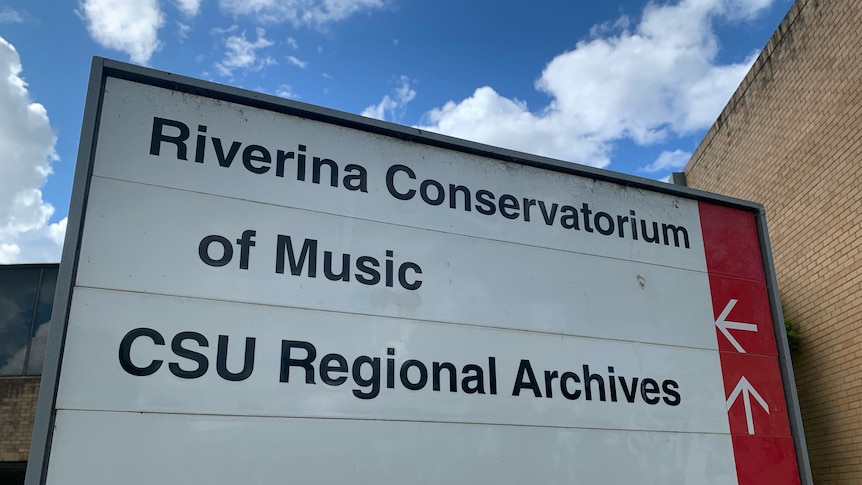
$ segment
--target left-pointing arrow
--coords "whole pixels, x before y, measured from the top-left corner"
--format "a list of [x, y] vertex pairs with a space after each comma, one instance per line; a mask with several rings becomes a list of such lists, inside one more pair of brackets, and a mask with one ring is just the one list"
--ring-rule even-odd
[[727, 339], [735, 348], [739, 353], [747, 353], [744, 349], [729, 331], [730, 329], [754, 332], [758, 331], [757, 324], [728, 321], [727, 317], [739, 300], [731, 299], [726, 306], [715, 322], [716, 326]]
[[743, 376], [729, 396], [727, 400], [727, 409], [729, 410], [740, 395], [742, 395], [743, 399], [746, 416], [748, 435], [754, 435], [754, 425], [750, 397], [754, 397], [763, 409], [769, 414], [769, 406], [756, 390], [753, 387], [747, 379]]

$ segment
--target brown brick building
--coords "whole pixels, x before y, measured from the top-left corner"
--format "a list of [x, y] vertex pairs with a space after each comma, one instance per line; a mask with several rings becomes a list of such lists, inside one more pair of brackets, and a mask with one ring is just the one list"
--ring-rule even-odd
[[[27, 461], [33, 422], [35, 413], [40, 377], [28, 377], [6, 378], [0, 379], [0, 436], [4, 437], [0, 443], [0, 463], [5, 464], [5, 469], [20, 468], [24, 465], [15, 466], [10, 464], [22, 464]], [[1, 478], [4, 472], [0, 471]]]
[[813, 474], [816, 483], [862, 484], [862, 3], [857, 0], [797, 0], [685, 168], [688, 186], [763, 203], [766, 209], [783, 310], [802, 334], [799, 350], [794, 353], [794, 367]]

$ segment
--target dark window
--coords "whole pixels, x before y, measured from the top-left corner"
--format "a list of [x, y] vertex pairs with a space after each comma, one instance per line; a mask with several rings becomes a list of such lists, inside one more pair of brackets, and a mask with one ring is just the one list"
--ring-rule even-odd
[[41, 375], [47, 338], [57, 279], [58, 265], [22, 265], [0, 266], [0, 376]]
[[0, 462], [0, 485], [24, 485], [24, 480], [26, 468], [26, 462]]

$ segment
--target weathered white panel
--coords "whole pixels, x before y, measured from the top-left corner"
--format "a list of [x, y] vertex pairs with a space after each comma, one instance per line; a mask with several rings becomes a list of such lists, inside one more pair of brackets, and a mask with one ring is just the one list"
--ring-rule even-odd
[[[715, 351], [582, 338], [398, 319], [96, 290], [78, 289], [70, 318], [77, 324], [67, 338], [67, 353], [56, 407], [69, 409], [303, 417], [379, 419], [661, 431], [728, 433], [728, 426], [718, 355]], [[198, 378], [180, 378], [169, 368], [174, 364], [186, 371], [198, 370], [198, 363], [172, 352], [172, 338], [182, 332], [194, 332], [206, 338], [207, 347], [188, 339], [180, 346], [203, 355], [209, 367]], [[218, 336], [227, 336], [227, 371], [242, 372], [246, 338], [254, 337], [253, 370], [247, 379], [231, 383], [217, 373]], [[136, 376], [121, 368], [120, 343], [130, 330], [141, 327], [155, 330], [165, 341], [158, 346], [149, 335], [132, 341], [127, 357], [136, 368], [145, 368], [160, 360], [160, 368], [150, 375]], [[287, 383], [281, 380], [282, 357], [302, 361], [308, 357], [307, 347], [295, 346], [286, 354], [282, 341], [308, 342], [314, 346], [310, 378], [298, 363], [288, 368]], [[347, 365], [343, 371], [325, 374], [346, 381], [337, 385], [323, 382], [320, 361], [330, 353], [342, 355]], [[455, 369], [455, 391], [450, 390], [450, 371], [440, 371], [440, 391], [433, 390], [433, 362], [451, 363]], [[426, 370], [426, 383], [419, 389], [408, 388], [421, 382], [419, 365], [407, 366], [407, 385], [401, 379], [402, 364], [417, 359]], [[356, 364], [361, 355], [379, 359], [377, 384], [370, 383], [373, 364]], [[561, 387], [561, 377], [568, 371], [575, 375], [566, 379], [567, 398]], [[529, 369], [535, 377], [535, 391], [530, 386]], [[556, 372], [557, 378], [547, 379], [545, 371]], [[481, 368], [464, 372], [464, 367], [471, 364]], [[353, 378], [357, 365], [363, 381]], [[598, 375], [586, 386], [587, 375]], [[482, 374], [479, 382], [468, 378]]]
[[547, 429], [531, 427], [340, 420], [259, 418], [59, 411], [54, 437], [60, 449], [52, 454], [49, 480], [70, 485], [89, 485], [95, 483], [146, 485], [157, 483], [260, 483], [284, 482], [327, 485], [335, 483], [414, 484], [568, 484], [573, 483], [667, 485], [728, 485], [737, 483], [729, 435], [632, 432], [572, 429]]
[[[668, 267], [403, 227], [94, 177], [76, 282], [83, 286], [268, 304], [518, 329], [716, 349], [707, 275]], [[340, 271], [343, 253], [349, 253], [353, 263], [362, 255], [374, 256], [385, 271], [386, 251], [391, 249], [395, 266], [411, 261], [422, 267], [421, 288], [407, 291], [396, 282], [392, 286], [360, 284], [354, 274], [349, 281], [329, 281], [324, 274], [324, 250], [334, 253], [333, 271]], [[297, 259], [305, 238], [318, 240], [317, 277], [309, 278], [307, 266], [300, 276], [291, 275], [287, 256], [283, 275], [276, 272], [277, 235], [291, 235]], [[198, 253], [201, 240], [210, 235], [221, 235], [234, 246], [232, 262], [217, 268], [204, 263]], [[241, 251], [236, 242], [245, 230], [256, 230], [255, 246], [249, 249], [247, 270], [240, 269]], [[223, 247], [217, 243], [209, 250], [211, 258], [222, 258]], [[413, 272], [407, 272], [408, 280], [413, 283]]]
[[[57, 397], [47, 482], [88, 484], [215, 483], [565, 483], [734, 484], [736, 476], [697, 202], [635, 188], [494, 159], [107, 76], [87, 196]], [[326, 167], [315, 182], [315, 158], [339, 166], [333, 187]], [[455, 387], [449, 388], [449, 371], [435, 371], [435, 364], [455, 368]], [[254, 351], [243, 361], [246, 339], [254, 340]], [[338, 279], [347, 256], [349, 277]]]

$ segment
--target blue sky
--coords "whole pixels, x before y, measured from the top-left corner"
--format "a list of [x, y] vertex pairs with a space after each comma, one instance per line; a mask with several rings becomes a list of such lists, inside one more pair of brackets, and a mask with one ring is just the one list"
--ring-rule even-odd
[[0, 263], [58, 261], [64, 233], [91, 56], [102, 56], [435, 131], [462, 138], [661, 180], [684, 165], [788, 9], [792, 0], [534, 1], [527, 2], [368, 0], [83, 0], [69, 3], [44, 0], [0, 1], [0, 161]]

